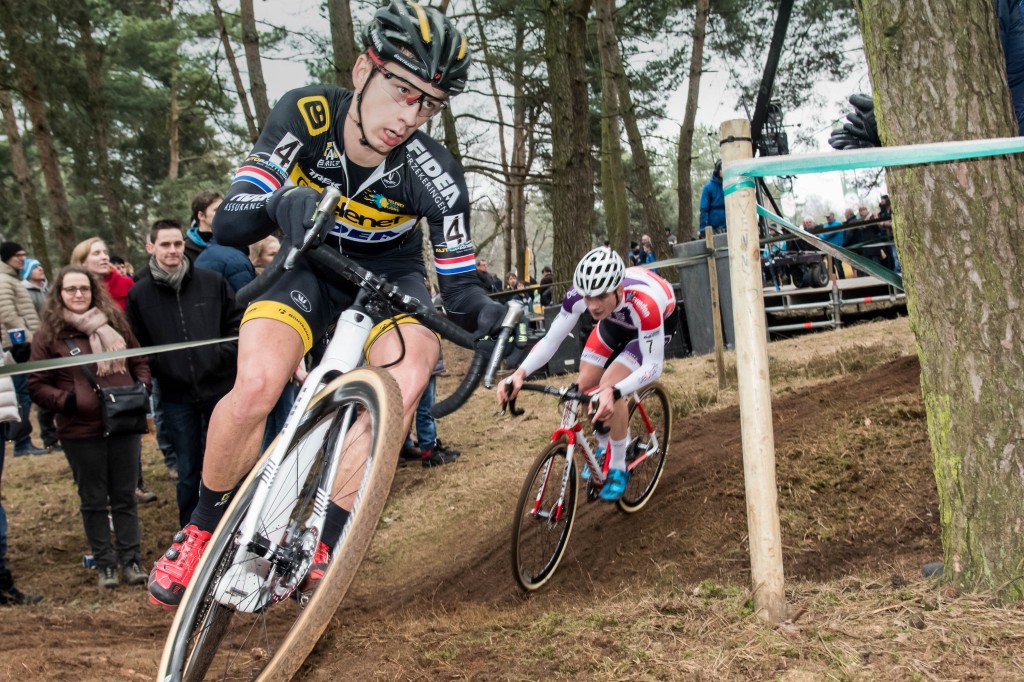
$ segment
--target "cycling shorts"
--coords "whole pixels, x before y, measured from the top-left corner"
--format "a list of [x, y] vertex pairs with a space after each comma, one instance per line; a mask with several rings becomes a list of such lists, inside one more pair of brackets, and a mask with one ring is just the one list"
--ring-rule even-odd
[[[582, 362], [606, 368], [614, 362], [624, 365], [632, 372], [636, 371], [642, 364], [642, 356], [639, 343], [637, 330], [628, 328], [605, 319], [597, 323], [589, 335], [581, 357]], [[666, 333], [665, 340], [666, 346], [671, 336]]]
[[[303, 343], [305, 354], [333, 326], [341, 312], [352, 304], [357, 290], [356, 286], [346, 282], [336, 283], [323, 280], [301, 259], [293, 270], [285, 272], [270, 288], [249, 305], [242, 319], [242, 324], [253, 319], [273, 319], [281, 321], [295, 329]], [[349, 256], [358, 264], [376, 274], [384, 276], [403, 293], [425, 302], [432, 300], [425, 284], [425, 271], [419, 244], [412, 239], [398, 248], [377, 256]], [[371, 339], [375, 339], [393, 324], [380, 325], [391, 317], [382, 311], [367, 310], [378, 327]], [[403, 318], [394, 324], [415, 321], [405, 316], [395, 316]], [[326, 242], [321, 248], [336, 248]]]

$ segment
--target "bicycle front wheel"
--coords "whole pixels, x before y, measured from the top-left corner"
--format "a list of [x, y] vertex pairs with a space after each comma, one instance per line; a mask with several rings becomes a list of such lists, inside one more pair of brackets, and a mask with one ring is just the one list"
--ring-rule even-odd
[[618, 503], [619, 508], [626, 513], [634, 513], [640, 510], [650, 499], [662, 474], [671, 433], [671, 412], [667, 394], [660, 384], [652, 384], [643, 390], [638, 400], [629, 407], [629, 431], [631, 438], [627, 446], [627, 466], [630, 471], [630, 478], [625, 491]]
[[[262, 476], [272, 476], [266, 454], [240, 488], [208, 546], [174, 619], [159, 669], [159, 680], [286, 680], [292, 678], [322, 634], [344, 596], [368, 548], [389, 493], [403, 436], [400, 389], [388, 372], [373, 368], [361, 368], [340, 376], [318, 393], [302, 416], [298, 428], [278, 466], [271, 493], [259, 508], [252, 506]], [[326, 486], [335, 463], [338, 471], [355, 471], [361, 479], [351, 514], [325, 574], [308, 602], [301, 605], [295, 589], [308, 572], [322, 529], [309, 524], [311, 519], [322, 518], [330, 493]], [[245, 520], [255, 520], [256, 538], [242, 548], [239, 530]], [[345, 461], [365, 457], [365, 465]]]
[[563, 556], [572, 530], [576, 510], [578, 481], [572, 460], [567, 456], [568, 444], [563, 440], [553, 442], [538, 455], [533, 464], [521, 490], [512, 531], [512, 566], [515, 577], [521, 588], [527, 591], [538, 590], [551, 578]]

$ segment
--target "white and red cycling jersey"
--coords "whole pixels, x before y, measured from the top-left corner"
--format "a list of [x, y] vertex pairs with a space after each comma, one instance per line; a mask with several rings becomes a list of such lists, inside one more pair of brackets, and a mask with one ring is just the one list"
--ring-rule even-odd
[[[675, 297], [671, 286], [661, 277], [647, 269], [632, 267], [625, 270], [623, 282], [624, 289], [620, 303], [609, 316], [597, 324], [589, 336], [580, 361], [606, 367], [612, 358], [630, 368], [632, 372], [614, 386], [624, 396], [658, 379], [663, 372], [665, 347], [672, 334], [666, 334], [665, 320], [675, 309]], [[520, 365], [527, 377], [549, 361], [565, 338], [573, 332], [581, 315], [587, 310], [583, 295], [572, 286], [563, 300], [561, 308], [546, 334], [534, 347]]]

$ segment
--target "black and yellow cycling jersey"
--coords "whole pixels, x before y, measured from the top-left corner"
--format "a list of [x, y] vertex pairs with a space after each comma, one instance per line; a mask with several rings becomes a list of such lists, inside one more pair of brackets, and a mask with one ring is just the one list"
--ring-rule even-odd
[[[271, 193], [283, 186], [336, 187], [343, 193], [333, 228], [326, 242], [371, 269], [386, 263], [388, 270], [423, 274], [420, 219], [427, 222], [439, 288], [450, 318], [466, 328], [475, 329], [477, 313], [488, 301], [476, 275], [475, 252], [469, 229], [469, 197], [461, 168], [444, 147], [422, 131], [416, 131], [406, 142], [394, 148], [377, 168], [361, 168], [346, 158], [342, 133], [353, 93], [335, 86], [319, 85], [296, 89], [285, 94], [272, 111], [255, 146], [237, 170], [224, 202], [217, 211], [215, 226], [218, 242], [229, 244], [248, 244], [276, 230], [265, 206]], [[282, 290], [268, 298], [284, 301], [292, 294]], [[310, 295], [302, 291], [294, 299]]]

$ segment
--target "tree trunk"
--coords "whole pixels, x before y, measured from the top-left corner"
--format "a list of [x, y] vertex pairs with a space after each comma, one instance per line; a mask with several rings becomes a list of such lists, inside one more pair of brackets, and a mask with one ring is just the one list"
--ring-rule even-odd
[[[593, 173], [591, 163], [592, 147], [591, 143], [585, 61], [587, 15], [590, 7], [590, 0], [546, 0], [543, 4], [545, 19], [545, 58], [548, 69], [552, 148], [551, 168], [554, 271], [561, 273], [573, 272], [578, 261], [591, 246], [594, 211]], [[564, 293], [564, 288], [556, 293], [556, 298]]]
[[108, 112], [105, 105], [106, 97], [104, 93], [102, 48], [93, 39], [91, 22], [87, 7], [79, 0], [75, 6], [75, 18], [80, 40], [79, 46], [84, 57], [86, 72], [87, 86], [84, 101], [94, 133], [90, 154], [94, 162], [100, 191], [106, 207], [108, 222], [111, 229], [113, 253], [128, 254], [128, 226], [120, 201], [122, 191], [110, 165]]
[[47, 244], [30, 168], [26, 157], [10, 91], [0, 89], [0, 113], [3, 119], [4, 128], [10, 150], [12, 167], [22, 201], [22, 221], [28, 228], [33, 256], [42, 263], [47, 273], [52, 273]]
[[337, 85], [353, 90], [352, 70], [360, 51], [356, 42], [350, 4], [349, 0], [328, 0], [327, 3], [331, 34], [333, 61], [334, 81]]
[[240, 73], [221, 10], [219, 6], [218, 0], [210, 0], [221, 41], [225, 51], [225, 56], [229, 66], [240, 102], [251, 142], [255, 143], [259, 137], [258, 127], [252, 112], [244, 84]]
[[11, 14], [10, 4], [0, 2], [0, 30], [4, 35], [8, 55], [13, 66], [26, 110], [32, 123], [32, 133], [47, 190], [50, 218], [61, 255], [67, 258], [75, 243], [74, 229], [70, 214], [58, 156], [54, 146], [48, 115], [25, 44], [24, 37], [17, 19]]
[[655, 253], [662, 258], [670, 254], [669, 244], [664, 231], [664, 223], [659, 205], [655, 196], [653, 184], [650, 173], [650, 166], [637, 120], [636, 111], [617, 40], [614, 19], [614, 0], [602, 0], [609, 4], [607, 21], [610, 33], [610, 74], [618, 94], [619, 110], [625, 129], [631, 152], [638, 185], [636, 189], [643, 214], [647, 232], [650, 236]]
[[263, 74], [259, 46], [259, 35], [254, 15], [253, 0], [240, 0], [240, 11], [242, 30], [242, 40], [244, 48], [253, 102], [256, 110], [256, 125], [258, 130], [262, 130], [269, 115], [270, 109], [265, 80]]
[[178, 178], [180, 169], [180, 114], [177, 83], [178, 79], [178, 71], [176, 63], [171, 68], [168, 92], [169, 103], [168, 120], [168, 150], [169, 154], [168, 171], [168, 178], [173, 180]]
[[676, 233], [679, 242], [688, 241], [698, 236], [693, 224], [692, 150], [696, 116], [703, 65], [703, 53], [710, 0], [697, 0], [690, 65], [689, 69], [687, 98], [683, 122], [681, 126], [677, 154], [677, 181], [678, 219]]
[[[1022, 357], [1024, 284], [1017, 274], [1024, 257], [1020, 228], [1024, 221], [1024, 158], [1016, 156], [923, 165], [888, 171], [888, 185], [894, 208], [894, 229], [906, 285], [908, 308], [918, 345], [922, 371], [921, 380], [937, 479], [945, 560], [944, 577], [967, 589], [995, 590], [1008, 601], [1024, 599], [1024, 422], [1020, 415], [1024, 368]], [[882, 142], [892, 145], [1017, 136], [1017, 131], [992, 4], [949, 0], [857, 0]]]
[[615, 66], [616, 39], [612, 18], [615, 0], [597, 0], [596, 7], [597, 40], [601, 72], [602, 117], [601, 128], [602, 139], [600, 160], [601, 180], [601, 193], [603, 199], [607, 234], [611, 247], [620, 254], [627, 254], [629, 250], [629, 212], [619, 122], [619, 98], [614, 74]]

